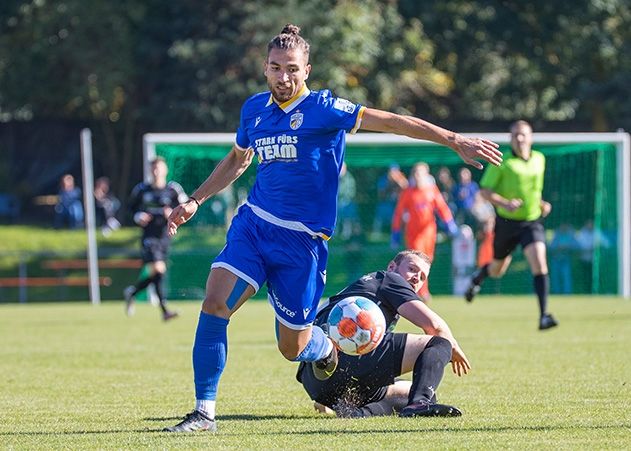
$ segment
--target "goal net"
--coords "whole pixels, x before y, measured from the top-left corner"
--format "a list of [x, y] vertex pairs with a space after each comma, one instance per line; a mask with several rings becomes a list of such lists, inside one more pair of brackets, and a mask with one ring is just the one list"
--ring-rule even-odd
[[[546, 154], [546, 168], [543, 198], [553, 205], [552, 213], [545, 220], [552, 294], [613, 294], [627, 297], [631, 296], [630, 161], [629, 134], [620, 133], [534, 133], [534, 148]], [[329, 259], [325, 295], [331, 295], [362, 274], [385, 268], [395, 251], [390, 244], [390, 225], [392, 202], [382, 190], [388, 169], [396, 164], [407, 177], [412, 166], [419, 162], [426, 162], [440, 186], [438, 171], [445, 167], [457, 181], [458, 170], [465, 166], [456, 154], [443, 146], [388, 134], [357, 134], [347, 138], [346, 162], [354, 183], [343, 183], [336, 233], [329, 243]], [[173, 243], [168, 272], [169, 298], [202, 298], [210, 263], [224, 246], [226, 229], [235, 210], [244, 200], [254, 180], [257, 165], [254, 161], [250, 168], [228, 189], [206, 202], [194, 219], [181, 228]], [[234, 141], [234, 134], [148, 134], [144, 136], [145, 173], [148, 177], [148, 162], [157, 155], [165, 158], [169, 168], [169, 179], [178, 181], [189, 194], [201, 184], [230, 149]], [[429, 286], [433, 294], [453, 294], [457, 272], [452, 257], [453, 242], [443, 233], [439, 233]], [[522, 252], [518, 249], [507, 274], [500, 280], [487, 280], [482, 293], [517, 294], [532, 292], [532, 277]], [[510, 152], [509, 133], [479, 135], [499, 143], [504, 152]], [[481, 225], [465, 215], [458, 214], [459, 221], [468, 223], [477, 237], [476, 250], [481, 242]], [[471, 168], [473, 179], [478, 182], [483, 172]], [[264, 298], [266, 290], [261, 290], [258, 295]]]

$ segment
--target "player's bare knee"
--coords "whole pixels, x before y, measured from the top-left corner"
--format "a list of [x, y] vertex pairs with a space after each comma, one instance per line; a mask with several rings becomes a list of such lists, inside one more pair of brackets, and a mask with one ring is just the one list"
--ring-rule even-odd
[[154, 263], [153, 268], [156, 273], [164, 274], [166, 271], [166, 263], [162, 261], [158, 261]]
[[205, 313], [227, 319], [230, 317], [231, 313], [225, 302], [216, 297], [211, 295], [207, 295], [204, 300], [202, 306], [202, 311]]
[[278, 348], [284, 358], [290, 361], [294, 361], [300, 354], [302, 350], [297, 343], [278, 341]]

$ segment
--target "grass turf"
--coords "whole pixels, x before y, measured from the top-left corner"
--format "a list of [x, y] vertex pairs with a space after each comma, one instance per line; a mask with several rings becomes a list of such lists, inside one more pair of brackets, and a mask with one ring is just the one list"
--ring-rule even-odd
[[[456, 405], [465, 413], [461, 418], [402, 419], [394, 417], [349, 420], [318, 416], [294, 376], [296, 365], [285, 361], [275, 347], [271, 307], [263, 302], [249, 302], [234, 316], [229, 329], [229, 358], [218, 396], [219, 433], [169, 434], [159, 430], [177, 421], [194, 406], [190, 352], [199, 308], [199, 302], [176, 303], [182, 318], [162, 324], [157, 309], [141, 304], [134, 318], [125, 318], [121, 301], [94, 307], [86, 303], [0, 305], [0, 443], [4, 449], [206, 449], [210, 448], [273, 449], [509, 449], [631, 449], [631, 365], [628, 348], [631, 341], [631, 302], [612, 297], [582, 297], [552, 298], [552, 310], [561, 322], [559, 328], [543, 332], [536, 330], [536, 303], [533, 297], [481, 297], [470, 305], [451, 297], [436, 297], [432, 305], [450, 324], [473, 365], [473, 372], [459, 380], [448, 368], [438, 393], [440, 402]], [[414, 330], [410, 324], [400, 324], [399, 330]]]

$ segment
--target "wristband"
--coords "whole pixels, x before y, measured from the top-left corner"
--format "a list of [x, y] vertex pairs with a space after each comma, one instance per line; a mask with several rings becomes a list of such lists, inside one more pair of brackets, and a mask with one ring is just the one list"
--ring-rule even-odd
[[200, 202], [194, 197], [193, 196], [189, 196], [189, 201], [194, 201], [196, 203], [198, 208], [201, 206]]

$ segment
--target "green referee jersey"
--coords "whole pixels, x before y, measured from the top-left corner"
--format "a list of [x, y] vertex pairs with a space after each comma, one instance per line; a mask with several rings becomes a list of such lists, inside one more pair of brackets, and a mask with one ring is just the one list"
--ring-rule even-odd
[[520, 199], [524, 202], [521, 207], [511, 212], [496, 205], [497, 214], [501, 217], [512, 220], [529, 221], [538, 219], [541, 215], [541, 204], [545, 167], [545, 157], [541, 152], [533, 151], [527, 162], [511, 153], [500, 166], [488, 166], [480, 182], [480, 187], [493, 191], [507, 199]]

